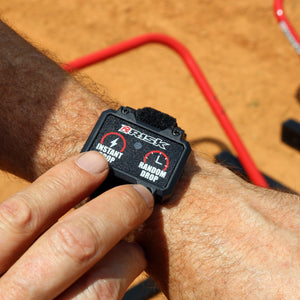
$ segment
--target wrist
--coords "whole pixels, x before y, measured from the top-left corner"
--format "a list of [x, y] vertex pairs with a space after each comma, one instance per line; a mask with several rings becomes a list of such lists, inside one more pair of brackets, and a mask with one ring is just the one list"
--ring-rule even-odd
[[[146, 253], [148, 264], [147, 273], [156, 280], [168, 298], [181, 299], [180, 295], [184, 295], [186, 299], [192, 299], [201, 295], [209, 298], [211, 289], [223, 292], [224, 284], [224, 271], [228, 279], [235, 271], [236, 257], [232, 256], [224, 257], [222, 250], [222, 243], [231, 243], [230, 232], [226, 231], [232, 223], [238, 222], [239, 215], [244, 212], [244, 195], [256, 188], [245, 182], [225, 168], [207, 161], [193, 153], [189, 162], [171, 200], [163, 206], [157, 206], [152, 216], [136, 234], [136, 239], [143, 247]], [[225, 230], [227, 237], [223, 236]]]
[[171, 201], [163, 206], [157, 206], [153, 214], [136, 234], [136, 238], [144, 248], [148, 262], [148, 272], [157, 282], [168, 297], [174, 299], [216, 298], [220, 299], [229, 298], [264, 298], [268, 297], [276, 298], [280, 295], [287, 298], [291, 297], [291, 291], [296, 291], [299, 285], [297, 281], [299, 271], [295, 266], [295, 254], [298, 250], [300, 221], [298, 216], [300, 199], [297, 195], [282, 193], [273, 190], [257, 187], [244, 181], [225, 168], [207, 161], [195, 154], [190, 161]]

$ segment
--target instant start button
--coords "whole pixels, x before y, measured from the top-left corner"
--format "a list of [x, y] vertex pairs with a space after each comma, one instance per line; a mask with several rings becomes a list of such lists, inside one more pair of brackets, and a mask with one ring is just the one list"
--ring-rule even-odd
[[122, 153], [104, 145], [100, 143], [98, 143], [96, 147], [96, 151], [97, 150], [104, 155], [109, 163], [114, 162], [116, 158], [119, 159], [123, 156], [123, 153]]
[[113, 162], [117, 159], [121, 159], [121, 158], [126, 147], [126, 141], [124, 137], [120, 134], [116, 132], [109, 132], [102, 137], [100, 142], [96, 146], [96, 150], [97, 150], [105, 156], [109, 164]]

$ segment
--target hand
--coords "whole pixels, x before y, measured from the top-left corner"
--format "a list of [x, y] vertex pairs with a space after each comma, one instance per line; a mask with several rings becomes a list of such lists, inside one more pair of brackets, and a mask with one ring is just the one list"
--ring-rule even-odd
[[137, 239], [142, 244], [147, 256], [149, 274], [157, 281], [164, 292], [171, 299], [300, 299], [300, 196], [257, 187], [244, 181], [225, 168], [207, 161], [196, 155], [189, 163], [173, 197], [164, 207], [156, 207], [154, 212], [144, 225], [142, 231], [137, 231]]
[[91, 299], [101, 296], [101, 299], [120, 299], [133, 279], [146, 267], [146, 261], [142, 249], [136, 244], [132, 244], [121, 241], [127, 234], [146, 220], [151, 215], [153, 204], [153, 197], [147, 189], [139, 185], [130, 185], [114, 188], [61, 218], [65, 213], [92, 193], [104, 180], [108, 172], [108, 165], [102, 155], [96, 152], [89, 152], [69, 159], [51, 169], [25, 189], [15, 194], [3, 202], [0, 206], [0, 275], [0, 299], [6, 300], [19, 299], [52, 299], [56, 297], [60, 299]]

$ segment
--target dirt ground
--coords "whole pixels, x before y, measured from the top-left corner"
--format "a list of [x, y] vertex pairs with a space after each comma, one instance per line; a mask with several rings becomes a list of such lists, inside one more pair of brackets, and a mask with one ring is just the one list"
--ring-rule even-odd
[[[179, 40], [191, 51], [220, 100], [256, 163], [262, 171], [296, 191], [300, 192], [300, 152], [280, 142], [281, 123], [291, 117], [300, 121], [300, 59], [279, 28], [273, 14], [273, 0], [226, 0], [195, 0], [185, 1], [163, 0], [134, 0], [120, 1], [88, 0], [41, 0], [0, 0], [0, 13], [16, 30], [24, 35], [39, 48], [48, 49], [62, 62], [66, 62], [91, 52], [144, 33], [159, 32], [167, 34]], [[228, 140], [188, 71], [176, 53], [161, 45], [153, 44], [142, 47], [88, 68], [82, 72], [103, 86], [112, 98], [123, 104], [134, 107], [150, 106], [169, 113], [177, 118], [179, 125], [185, 129], [189, 140], [194, 142], [192, 147], [210, 159], [221, 150], [220, 144], [232, 149]], [[27, 184], [7, 174], [2, 174], [0, 181], [1, 199]], [[286, 14], [300, 34], [300, 0], [285, 0]]]

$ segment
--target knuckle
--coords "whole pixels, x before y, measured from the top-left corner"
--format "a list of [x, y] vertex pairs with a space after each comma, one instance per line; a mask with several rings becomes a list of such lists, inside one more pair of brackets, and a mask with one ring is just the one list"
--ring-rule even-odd
[[72, 178], [71, 174], [73, 174], [70, 172], [59, 172], [58, 174], [52, 175], [48, 175], [46, 188], [50, 189], [49, 190], [54, 192], [59, 191], [64, 191], [68, 189], [70, 189], [70, 184], [72, 183], [71, 178]]
[[85, 221], [81, 220], [80, 222], [68, 222], [60, 221], [57, 225], [57, 227], [54, 231], [50, 239], [51, 243], [54, 248], [57, 255], [69, 258], [75, 262], [80, 263], [88, 262], [94, 258], [97, 252], [99, 243], [99, 238], [96, 233], [89, 221]]
[[17, 232], [21, 232], [22, 233], [27, 231], [31, 231], [34, 229], [36, 222], [36, 217], [34, 213], [34, 209], [30, 205], [28, 200], [27, 202], [27, 195], [19, 193], [13, 197], [4, 202], [0, 206], [0, 221], [4, 226], [8, 226], [12, 229]]

